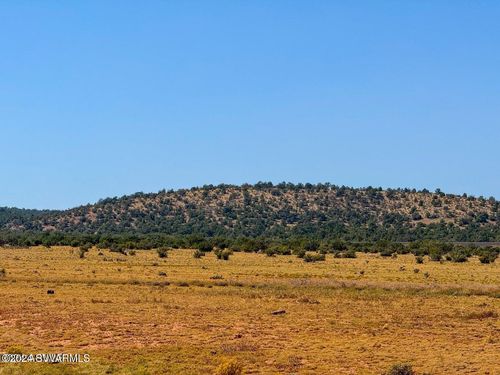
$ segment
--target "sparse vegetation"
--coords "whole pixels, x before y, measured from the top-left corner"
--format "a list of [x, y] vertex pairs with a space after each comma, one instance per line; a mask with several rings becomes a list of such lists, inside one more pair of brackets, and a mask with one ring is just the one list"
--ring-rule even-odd
[[193, 257], [196, 259], [198, 259], [204, 256], [205, 256], [205, 252], [204, 252], [200, 250], [195, 250], [193, 253]]
[[[427, 255], [429, 247], [424, 243], [408, 243], [396, 250], [397, 258], [381, 257], [375, 244], [343, 242], [342, 250], [334, 250], [328, 241], [318, 240], [320, 247], [309, 255], [326, 256], [324, 261], [309, 264], [293, 256], [267, 257], [263, 250], [255, 253], [255, 249], [304, 249], [301, 241], [282, 243], [269, 241], [246, 243], [236, 252], [230, 239], [224, 249], [236, 253], [228, 262], [218, 260], [214, 253], [206, 255], [201, 264], [193, 259], [194, 247], [168, 250], [168, 263], [157, 258], [156, 246], [150, 251], [138, 251], [132, 258], [100, 248], [105, 257], [89, 252], [84, 262], [77, 259], [78, 248], [53, 246], [49, 252], [42, 246], [27, 248], [0, 248], [0, 265], [8, 271], [8, 277], [0, 281], [2, 326], [10, 329], [0, 336], [0, 346], [6, 348], [21, 342], [32, 350], [50, 351], [58, 326], [66, 325], [67, 334], [92, 347], [92, 363], [78, 365], [73, 372], [102, 373], [113, 364], [118, 373], [141, 373], [133, 358], [141, 358], [141, 364], [152, 373], [214, 373], [224, 359], [233, 358], [249, 373], [333, 373], [362, 372], [368, 368], [374, 373], [385, 373], [389, 365], [386, 358], [397, 358], [408, 350], [409, 322], [425, 322], [425, 336], [416, 335], [412, 340], [411, 362], [423, 375], [444, 367], [458, 374], [468, 372], [495, 373], [495, 348], [490, 329], [498, 317], [497, 303], [499, 276], [496, 263], [481, 264], [479, 258], [482, 248], [466, 250], [472, 255], [466, 263], [427, 262], [415, 273], [415, 253]], [[40, 324], [48, 328], [38, 331], [36, 342], [19, 333], [19, 319], [27, 330]], [[384, 356], [373, 356], [382, 338], [391, 344], [383, 348]], [[356, 250], [357, 258], [337, 258], [333, 255]], [[465, 367], [457, 370], [456, 358], [467, 356]], [[380, 326], [380, 317], [387, 317], [387, 306], [391, 307], [390, 321]], [[70, 343], [61, 340], [59, 350], [71, 351]], [[339, 344], [343, 349], [341, 361], [333, 354]], [[26, 364], [26, 373], [37, 373], [27, 369], [37, 369], [40, 364]], [[83, 328], [96, 316], [93, 330]], [[36, 308], [30, 308], [28, 301], [37, 301]], [[293, 361], [292, 368], [288, 357], [305, 359]], [[321, 348], [314, 345], [320, 341], [326, 344]], [[467, 246], [453, 244], [453, 249]], [[11, 373], [18, 371], [6, 365]], [[476, 340], [469, 340], [472, 331]], [[38, 273], [26, 273], [27, 268]]]
[[168, 251], [169, 249], [165, 247], [162, 247], [157, 249], [157, 253], [160, 259], [161, 258], [167, 258], [168, 256]]
[[325, 261], [326, 258], [324, 254], [312, 253], [306, 253], [303, 258], [304, 261], [307, 262], [312, 262]]
[[242, 375], [243, 373], [243, 365], [234, 359], [230, 359], [232, 360], [224, 360], [217, 368], [215, 372], [215, 375]]
[[386, 375], [416, 375], [416, 373], [413, 369], [411, 364], [408, 364], [405, 363], [401, 364], [396, 364], [391, 367], [386, 373]]

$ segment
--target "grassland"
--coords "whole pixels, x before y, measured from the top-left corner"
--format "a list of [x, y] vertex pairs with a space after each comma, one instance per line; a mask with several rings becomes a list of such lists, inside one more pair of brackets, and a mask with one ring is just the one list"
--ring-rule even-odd
[[[0, 374], [211, 374], [224, 360], [233, 359], [244, 365], [245, 374], [381, 374], [393, 363], [410, 362], [419, 374], [500, 374], [500, 327], [499, 323], [500, 269], [497, 263], [481, 264], [474, 257], [468, 263], [431, 262], [426, 258], [424, 264], [416, 264], [413, 255], [401, 255], [396, 258], [383, 258], [376, 254], [359, 254], [357, 259], [337, 259], [328, 254], [325, 262], [307, 263], [293, 256], [268, 257], [262, 254], [236, 253], [227, 261], [217, 260], [213, 252], [200, 259], [193, 259], [192, 250], [177, 250], [169, 252], [168, 258], [160, 259], [155, 251], [137, 251], [134, 256], [92, 249], [80, 260], [77, 249], [63, 247], [51, 248], [34, 247], [27, 249], [0, 248], [0, 267], [7, 272], [0, 280], [0, 352], [42, 353], [47, 352], [90, 353], [92, 362], [85, 364], [0, 364]], [[286, 310], [285, 314], [273, 315], [274, 310]], [[56, 291], [53, 295], [46, 294], [48, 289]]]

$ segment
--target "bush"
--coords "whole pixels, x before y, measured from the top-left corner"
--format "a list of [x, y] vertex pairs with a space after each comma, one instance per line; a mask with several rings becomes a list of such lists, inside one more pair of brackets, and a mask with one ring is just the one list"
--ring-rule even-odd
[[324, 254], [310, 253], [306, 253], [303, 258], [304, 261], [306, 262], [310, 262], [325, 261], [326, 258]]
[[164, 247], [162, 247], [157, 249], [157, 253], [160, 258], [167, 258], [168, 256], [168, 248]]
[[4, 268], [0, 268], [0, 278], [3, 277], [7, 276], [6, 275], [6, 270]]
[[227, 249], [223, 250], [217, 250], [215, 253], [217, 259], [222, 260], [229, 260], [230, 255], [231, 255], [234, 253], [230, 250]]
[[380, 255], [384, 257], [388, 257], [392, 256], [394, 252], [393, 249], [389, 248], [385, 248], [380, 251]]
[[416, 263], [419, 264], [423, 264], [424, 262], [424, 258], [421, 256], [416, 256], [415, 259]]
[[316, 251], [318, 250], [320, 246], [319, 242], [315, 241], [308, 241], [304, 246], [304, 250], [309, 251]]
[[272, 257], [276, 255], [276, 252], [274, 248], [269, 248], [264, 251], [265, 253], [268, 257]]
[[337, 251], [342, 251], [347, 250], [347, 244], [343, 241], [339, 239], [332, 241], [331, 246], [332, 250]]
[[209, 252], [213, 250], [213, 246], [209, 243], [205, 241], [198, 244], [197, 249], [203, 252]]
[[386, 375], [416, 375], [416, 373], [412, 368], [412, 364], [402, 363], [400, 364], [396, 364], [391, 367], [387, 372]]
[[193, 257], [197, 259], [201, 258], [201, 257], [205, 256], [205, 252], [204, 252], [200, 250], [195, 250], [193, 254]]
[[215, 372], [215, 375], [239, 375], [243, 374], [243, 367], [240, 363], [235, 360], [225, 360], [216, 368]]
[[351, 249], [343, 252], [337, 253], [335, 255], [336, 258], [355, 258], [357, 257], [356, 252], [354, 249]]
[[84, 250], [86, 249], [84, 247], [80, 247], [79, 252], [79, 258], [81, 259], [85, 258], [85, 255], [88, 250]]
[[290, 255], [293, 253], [292, 252], [289, 247], [288, 247], [284, 245], [273, 245], [264, 250], [264, 251], [268, 256], [281, 255]]
[[485, 252], [481, 254], [480, 253], [479, 260], [482, 264], [494, 263], [497, 257], [497, 253], [495, 252]]
[[462, 262], [466, 262], [468, 259], [467, 254], [463, 251], [459, 250], [455, 250], [449, 253], [449, 260], [452, 260], [450, 261], [460, 263]]
[[305, 257], [306, 253], [306, 251], [302, 249], [301, 249], [299, 250], [298, 250], [294, 252], [297, 257], [298, 258], [304, 259], [303, 258]]

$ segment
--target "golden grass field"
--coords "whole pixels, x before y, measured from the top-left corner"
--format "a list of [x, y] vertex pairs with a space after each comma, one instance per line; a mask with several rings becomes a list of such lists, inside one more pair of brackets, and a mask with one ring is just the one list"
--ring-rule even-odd
[[[424, 264], [416, 264], [413, 255], [401, 255], [396, 258], [383, 258], [376, 254], [359, 254], [357, 259], [337, 259], [328, 254], [326, 262], [308, 263], [293, 256], [268, 257], [262, 254], [235, 253], [228, 261], [217, 260], [213, 252], [200, 259], [193, 259], [193, 250], [174, 250], [164, 259], [160, 259], [155, 251], [139, 251], [133, 256], [91, 249], [83, 260], [79, 258], [78, 249], [33, 247], [29, 249], [0, 249], [0, 267], [7, 271], [0, 279], [0, 352], [46, 353], [90, 353], [91, 361], [86, 364], [0, 364], [0, 374], [211, 374], [223, 362], [233, 359], [243, 366], [245, 374], [381, 374], [395, 363], [410, 362], [418, 374], [500, 374], [500, 327], [499, 323], [500, 269], [498, 264], [481, 264], [474, 258], [463, 264], [430, 262], [426, 257]], [[271, 315], [277, 309], [287, 310], [285, 314]], [[48, 296], [47, 289], [53, 289], [56, 293]]]

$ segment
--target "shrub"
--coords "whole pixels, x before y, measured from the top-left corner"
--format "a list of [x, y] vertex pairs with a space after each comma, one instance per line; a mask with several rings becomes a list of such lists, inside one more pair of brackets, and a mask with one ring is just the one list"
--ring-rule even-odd
[[298, 259], [299, 258], [304, 258], [305, 254], [306, 256], [306, 251], [302, 249], [298, 250], [297, 250], [294, 252]]
[[449, 260], [453, 261], [458, 263], [465, 262], [468, 260], [467, 254], [463, 251], [459, 250], [453, 250], [453, 251], [449, 253]]
[[442, 253], [438, 250], [440, 249], [433, 249], [429, 252], [429, 256], [432, 261], [441, 261], [442, 257]]
[[390, 248], [385, 248], [380, 251], [380, 255], [384, 257], [389, 257], [393, 255], [393, 250]]
[[276, 252], [274, 248], [269, 248], [264, 251], [265, 253], [268, 257], [272, 257], [276, 255]]
[[319, 242], [315, 241], [308, 241], [304, 246], [304, 250], [309, 251], [316, 251], [318, 250], [320, 246]]
[[240, 363], [235, 360], [224, 360], [216, 369], [215, 371], [215, 375], [239, 375], [243, 374], [243, 367]]
[[197, 249], [203, 252], [209, 252], [213, 250], [213, 246], [209, 243], [205, 241], [198, 244]]
[[7, 276], [6, 275], [6, 270], [4, 268], [0, 268], [0, 278], [3, 277]]
[[423, 264], [424, 262], [424, 258], [421, 256], [416, 256], [415, 259], [416, 263], [419, 264]]
[[306, 262], [310, 262], [325, 261], [325, 259], [326, 259], [324, 254], [310, 253], [306, 253], [303, 258], [304, 261]]
[[497, 254], [493, 252], [485, 252], [479, 256], [479, 261], [484, 264], [492, 263], [495, 262], [496, 258], [497, 258]]
[[291, 249], [288, 247], [284, 245], [273, 245], [264, 250], [264, 251], [268, 256], [279, 255], [291, 255], [292, 253]]
[[85, 255], [88, 250], [85, 250], [82, 246], [79, 250], [79, 258], [81, 259], [85, 258]]
[[337, 253], [335, 257], [340, 258], [356, 258], [356, 251], [352, 249], [348, 250], [343, 252]]
[[193, 254], [193, 257], [197, 259], [201, 258], [201, 257], [205, 256], [205, 252], [204, 252], [200, 250], [195, 250]]
[[168, 257], [168, 248], [164, 247], [160, 247], [162, 248], [158, 248], [157, 251], [158, 255], [160, 258], [164, 258]]
[[412, 364], [402, 363], [400, 364], [396, 364], [391, 367], [387, 372], [386, 375], [414, 375], [416, 374], [414, 370], [412, 368]]
[[343, 241], [339, 239], [332, 241], [331, 246], [332, 250], [337, 251], [342, 251], [347, 250], [347, 244]]
[[231, 255], [234, 253], [230, 250], [227, 249], [223, 250], [217, 250], [215, 253], [217, 259], [222, 260], [229, 260], [230, 255]]
[[230, 250], [225, 249], [225, 250], [222, 251], [222, 259], [225, 260], [229, 260], [230, 255], [231, 255], [234, 253]]
[[132, 250], [127, 253], [131, 256], [135, 256], [136, 255], [136, 251], [134, 250]]
[[92, 244], [90, 243], [85, 243], [84, 245], [80, 246], [80, 249], [83, 249], [84, 251], [88, 251], [92, 248]]

